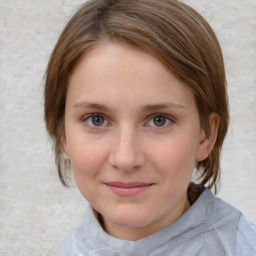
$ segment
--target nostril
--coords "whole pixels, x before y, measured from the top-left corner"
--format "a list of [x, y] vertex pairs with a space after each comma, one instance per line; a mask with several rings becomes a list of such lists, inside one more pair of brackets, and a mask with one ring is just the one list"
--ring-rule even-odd
[[141, 167], [144, 163], [144, 154], [142, 149], [140, 145], [139, 146], [140, 141], [137, 134], [135, 129], [126, 123], [126, 125], [122, 125], [117, 131], [115, 135], [116, 135], [113, 141], [112, 149], [109, 155], [109, 163], [115, 168], [119, 170], [126, 171], [132, 171], [136, 170]]
[[133, 171], [139, 168], [144, 165], [144, 161], [145, 162], [143, 154], [135, 151], [136, 152], [130, 153], [132, 152], [128, 153], [117, 152], [110, 154], [109, 159], [109, 163], [116, 169], [124, 171]]

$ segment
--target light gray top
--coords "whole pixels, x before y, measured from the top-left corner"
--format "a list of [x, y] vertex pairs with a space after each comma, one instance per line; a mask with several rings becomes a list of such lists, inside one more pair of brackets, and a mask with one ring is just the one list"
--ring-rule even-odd
[[61, 256], [155, 256], [206, 256], [256, 256], [256, 227], [245, 219], [238, 210], [213, 195], [210, 190], [206, 189], [188, 211], [184, 214], [176, 221], [167, 227], [152, 235], [137, 241], [132, 241], [117, 239], [107, 234], [102, 228], [90, 207], [82, 225], [76, 229], [66, 238], [61, 247], [58, 255]]
[[239, 223], [239, 225], [237, 235], [237, 252], [236, 256], [256, 256], [256, 225], [247, 220], [244, 216], [241, 216]]

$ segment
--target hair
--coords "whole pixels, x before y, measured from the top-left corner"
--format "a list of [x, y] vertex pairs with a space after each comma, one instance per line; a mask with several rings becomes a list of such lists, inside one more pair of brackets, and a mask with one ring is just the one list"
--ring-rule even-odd
[[226, 80], [222, 52], [217, 38], [211, 27], [199, 13], [184, 3], [172, 0], [89, 0], [78, 10], [68, 23], [61, 34], [50, 58], [45, 77], [45, 120], [47, 130], [53, 141], [56, 163], [60, 180], [67, 187], [68, 182], [69, 161], [62, 158], [61, 140], [65, 133], [64, 120], [66, 95], [70, 75], [82, 56], [105, 40], [116, 40], [137, 48], [141, 49], [157, 58], [191, 89], [194, 95], [200, 118], [201, 126], [208, 136], [210, 131], [209, 124], [209, 115], [214, 112], [220, 116], [220, 122], [216, 142], [211, 152], [207, 158], [196, 165], [199, 176], [196, 184], [191, 182], [188, 189], [190, 196], [196, 198], [202, 185], [206, 185], [216, 191], [220, 174], [220, 152], [227, 131], [229, 119], [227, 94], [226, 89]]

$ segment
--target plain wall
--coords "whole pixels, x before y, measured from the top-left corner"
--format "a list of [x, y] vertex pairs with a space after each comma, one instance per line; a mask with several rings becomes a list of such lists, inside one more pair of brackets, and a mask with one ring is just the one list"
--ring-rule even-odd
[[[75, 188], [67, 189], [60, 184], [57, 175], [50, 143], [46, 133], [43, 121], [43, 78], [48, 59], [56, 41], [61, 31], [82, 0], [7, 0], [0, 0], [0, 12], [1, 16], [0, 29], [1, 40], [0, 51], [0, 164], [0, 254], [6, 256], [55, 255], [60, 243], [68, 233], [81, 222], [87, 206], [86, 202]], [[256, 0], [204, 0], [185, 0], [189, 4], [201, 13], [213, 27], [222, 45], [226, 67], [230, 101], [231, 125], [224, 147], [222, 158], [222, 184], [219, 196], [235, 206], [251, 219], [256, 221], [256, 93]]]

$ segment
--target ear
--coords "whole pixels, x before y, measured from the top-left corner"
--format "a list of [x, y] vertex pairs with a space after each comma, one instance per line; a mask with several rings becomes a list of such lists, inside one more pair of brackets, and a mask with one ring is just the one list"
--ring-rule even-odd
[[200, 136], [200, 141], [196, 155], [196, 161], [199, 162], [205, 160], [209, 155], [213, 148], [216, 141], [220, 119], [220, 116], [216, 113], [211, 113], [209, 116], [209, 128], [210, 128], [208, 136], [202, 128]]
[[61, 137], [60, 144], [62, 152], [62, 157], [66, 160], [70, 159], [68, 152], [67, 143], [66, 144], [66, 139], [65, 135], [62, 135]]

